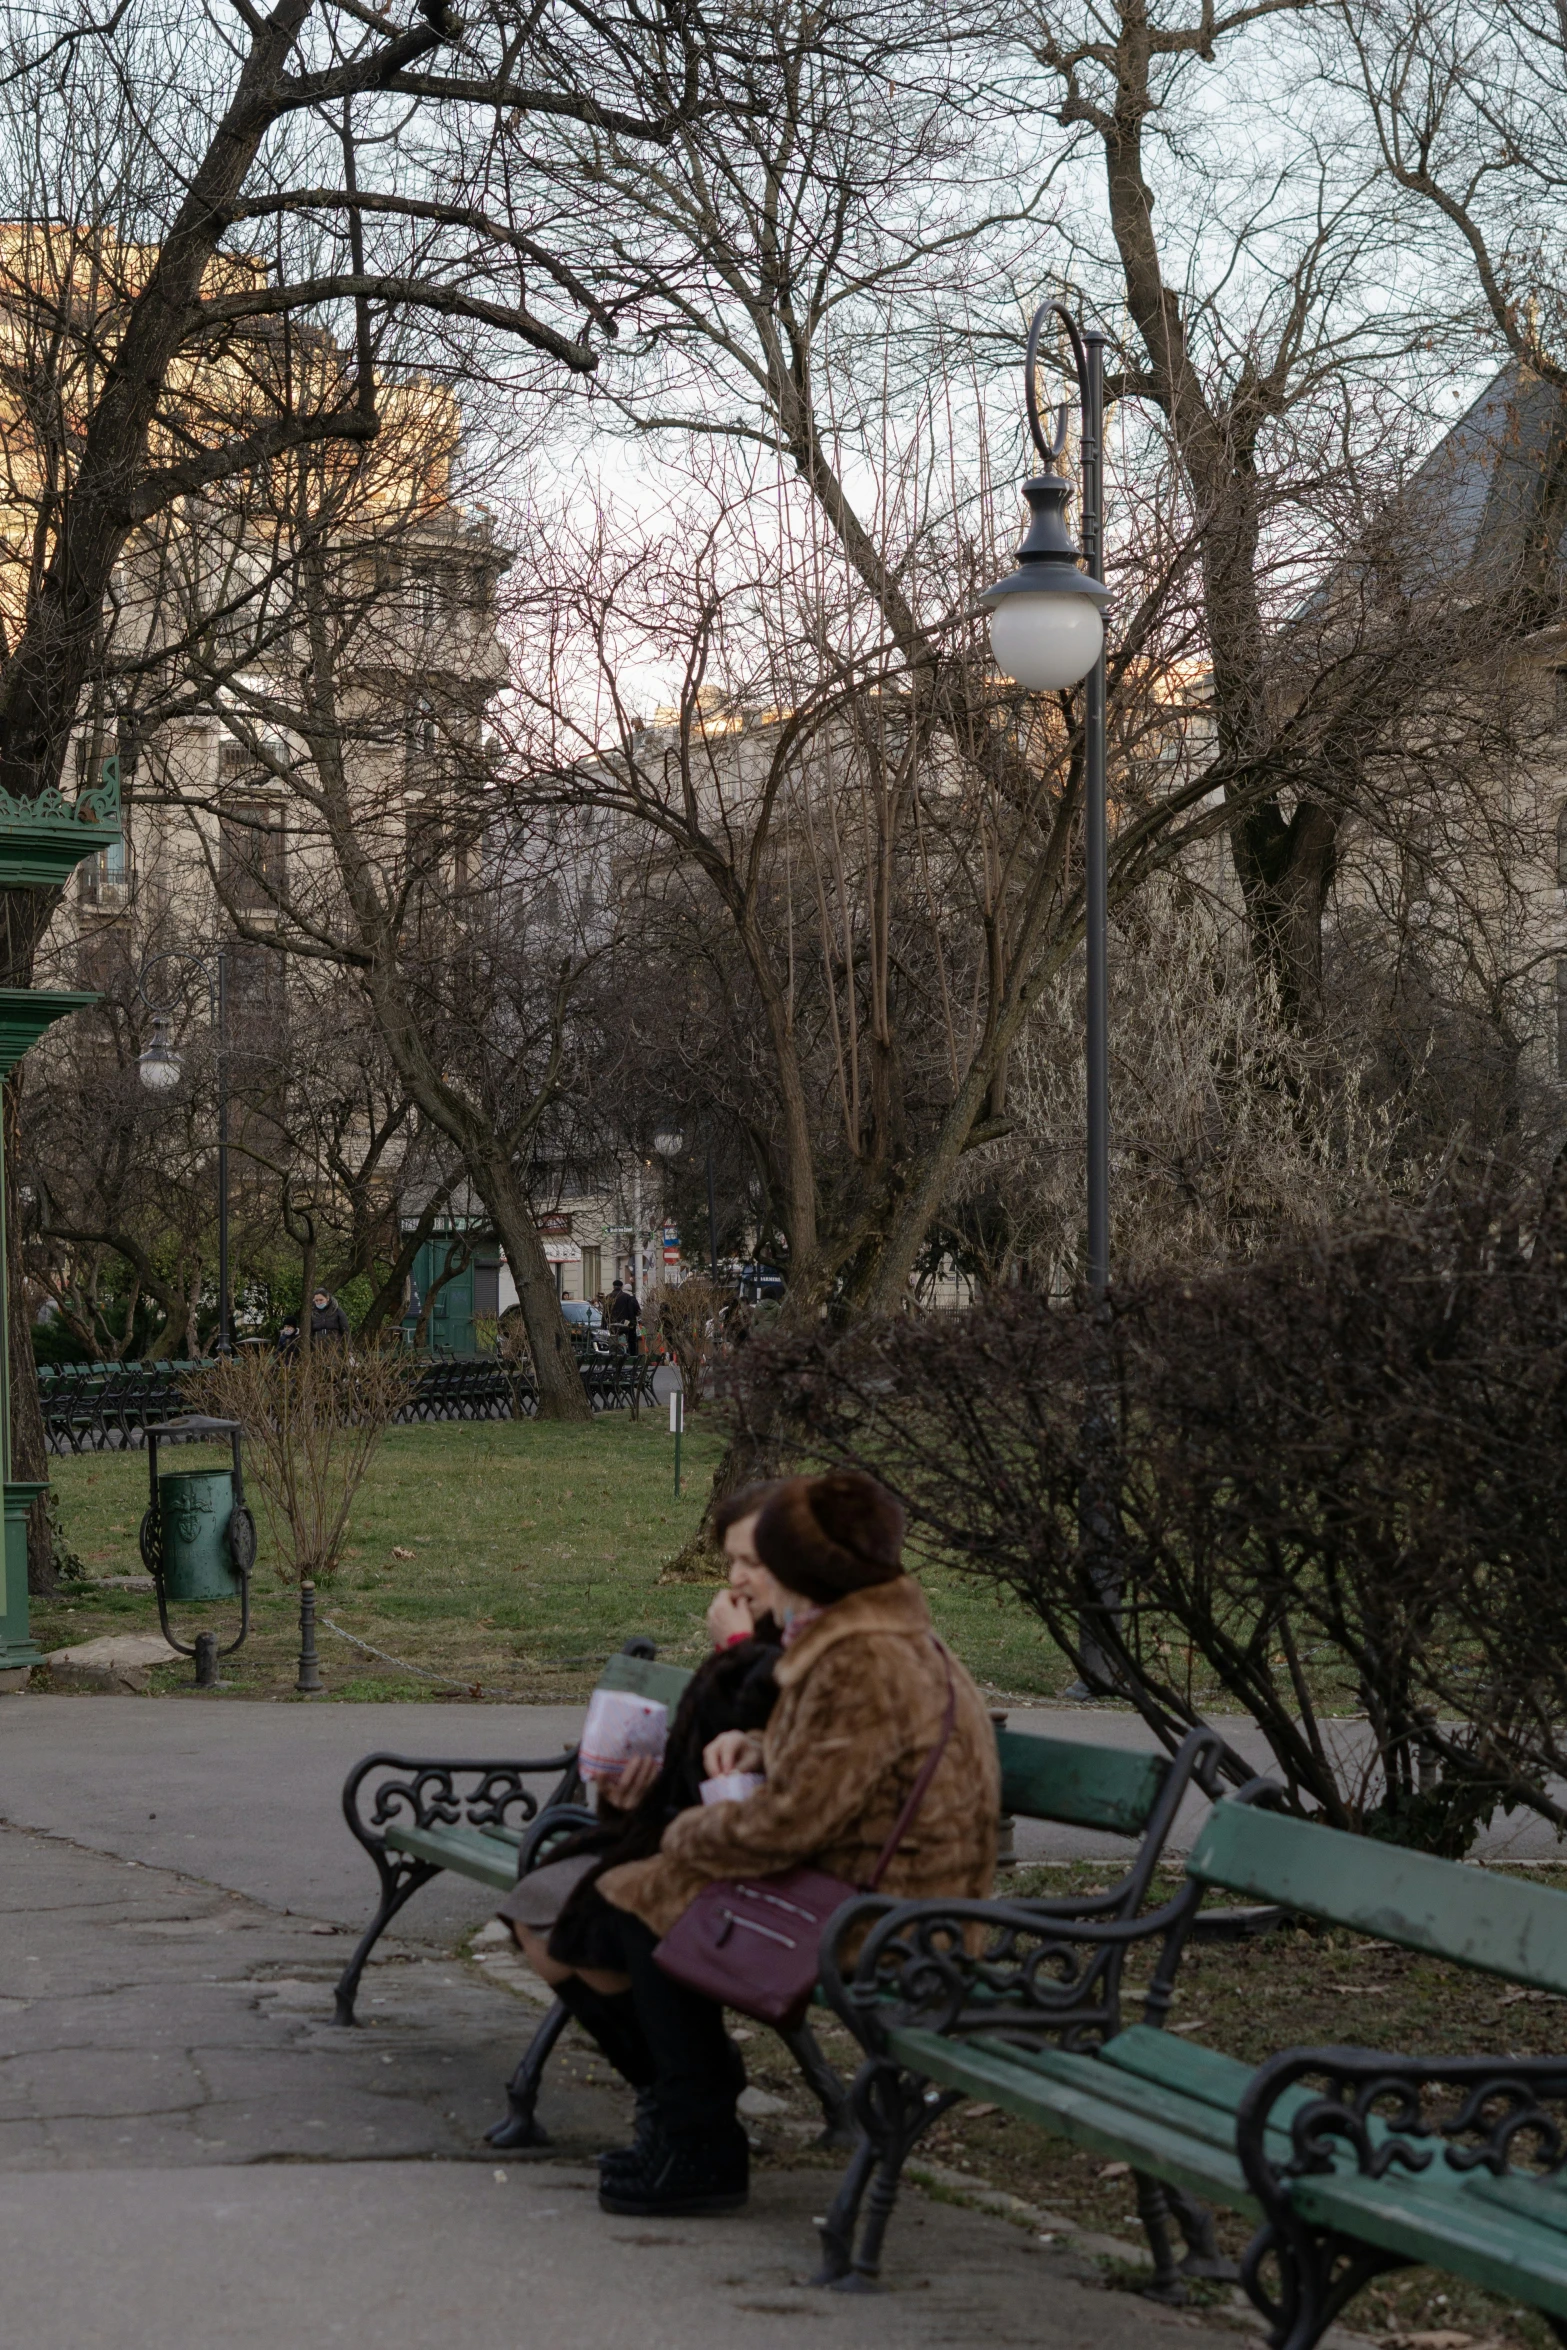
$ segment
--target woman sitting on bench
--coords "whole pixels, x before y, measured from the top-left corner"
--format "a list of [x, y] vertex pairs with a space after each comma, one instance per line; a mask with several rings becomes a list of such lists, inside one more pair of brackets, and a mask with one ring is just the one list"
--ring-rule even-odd
[[665, 1828], [680, 1811], [700, 1805], [704, 1750], [725, 1733], [755, 1733], [765, 1725], [777, 1696], [772, 1670], [781, 1654], [781, 1627], [767, 1612], [773, 1582], [756, 1555], [753, 1537], [759, 1511], [779, 1486], [771, 1481], [742, 1488], [715, 1506], [712, 1523], [729, 1562], [729, 1586], [715, 1595], [706, 1617], [715, 1652], [696, 1670], [673, 1717], [662, 1763], [643, 1757], [629, 1761], [618, 1780], [598, 1786], [601, 1825], [571, 1838], [552, 1859], [523, 1878], [497, 1909], [535, 1972], [549, 1985], [614, 2067], [639, 2093], [639, 2119], [653, 2081], [653, 2063], [636, 2018], [621, 1943], [622, 1918], [597, 1893], [597, 1881], [607, 1867], [656, 1855]]
[[600, 2206], [635, 2217], [720, 2212], [740, 2208], [748, 2193], [748, 2142], [735, 2110], [745, 2074], [718, 2005], [662, 1971], [653, 1952], [704, 1884], [729, 1877], [760, 1877], [809, 1862], [849, 1884], [864, 1884], [894, 1832], [927, 1760], [937, 1757], [917, 1816], [892, 1855], [880, 1883], [890, 1895], [985, 1897], [993, 1879], [1000, 1792], [996, 1743], [979, 1690], [935, 1640], [923, 1593], [902, 1571], [903, 1510], [882, 1486], [856, 1471], [787, 1480], [770, 1494], [750, 1530], [764, 1605], [783, 1625], [777, 1700], [762, 1736], [736, 1729], [714, 1738], [703, 1757], [708, 1776], [763, 1771], [766, 1783], [746, 1797], [683, 1810], [664, 1829], [657, 1854], [611, 1865], [597, 1881], [594, 1898], [618, 1944], [628, 2032], [637, 2029], [651, 2082], [632, 2147], [601, 2158]]

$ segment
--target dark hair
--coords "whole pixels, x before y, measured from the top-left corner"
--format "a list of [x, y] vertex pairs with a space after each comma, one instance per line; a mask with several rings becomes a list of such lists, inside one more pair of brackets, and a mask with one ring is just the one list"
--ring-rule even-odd
[[714, 1542], [720, 1544], [730, 1527], [746, 1518], [757, 1515], [780, 1489], [783, 1480], [773, 1479], [752, 1482], [734, 1490], [714, 1505], [710, 1515], [710, 1525]]

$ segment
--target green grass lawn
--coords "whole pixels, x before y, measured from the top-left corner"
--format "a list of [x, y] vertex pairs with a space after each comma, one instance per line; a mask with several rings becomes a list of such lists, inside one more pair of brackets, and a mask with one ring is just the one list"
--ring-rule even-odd
[[[365, 1655], [323, 1623], [319, 1643], [324, 1677], [334, 1698], [579, 1697], [591, 1687], [603, 1658], [633, 1632], [648, 1632], [674, 1661], [695, 1662], [704, 1651], [707, 1587], [660, 1576], [696, 1528], [722, 1438], [698, 1424], [685, 1433], [683, 1495], [673, 1495], [673, 1443], [662, 1417], [610, 1414], [581, 1429], [529, 1423], [455, 1423], [390, 1429], [360, 1492], [341, 1574], [319, 1593], [320, 1615], [398, 1664]], [[940, 1628], [986, 1686], [1016, 1697], [1054, 1694], [1072, 1677], [1063, 1659], [1017, 1604], [938, 1575], [926, 1579]], [[147, 1494], [144, 1453], [63, 1458], [54, 1468], [64, 1530], [93, 1578], [141, 1573], [136, 1537]], [[276, 1548], [262, 1522], [251, 1640], [222, 1670], [235, 1695], [274, 1696], [292, 1687], [297, 1649], [297, 1595], [278, 1578]], [[117, 1631], [157, 1628], [152, 1595], [75, 1586], [34, 1607], [34, 1636], [46, 1650]], [[175, 1628], [187, 1639], [209, 1622], [222, 1632], [235, 1611], [220, 1605], [176, 1611]], [[191, 1670], [184, 1664], [157, 1678], [183, 1687]], [[180, 1466], [215, 1457], [181, 1448]]]

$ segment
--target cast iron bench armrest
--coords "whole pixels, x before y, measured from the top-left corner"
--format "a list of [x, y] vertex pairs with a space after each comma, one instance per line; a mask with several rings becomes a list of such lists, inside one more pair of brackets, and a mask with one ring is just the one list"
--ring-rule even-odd
[[519, 1879], [540, 1865], [539, 1852], [561, 1835], [602, 1825], [599, 1814], [588, 1805], [552, 1800], [526, 1833], [518, 1839], [517, 1875]]
[[[554, 1773], [564, 1795], [574, 1781], [576, 1750], [572, 1748], [547, 1757], [515, 1760], [491, 1758], [472, 1760], [418, 1758], [381, 1751], [365, 1756], [347, 1777], [341, 1805], [350, 1831], [372, 1855], [384, 1845], [378, 1831], [394, 1820], [420, 1828], [465, 1825], [479, 1829], [508, 1827], [515, 1811], [520, 1827], [531, 1825], [545, 1806], [525, 1783], [531, 1777]], [[366, 1779], [376, 1770], [402, 1774], [379, 1782], [367, 1818], [361, 1806], [360, 1793]], [[463, 1790], [457, 1782], [471, 1778], [478, 1783]]]
[[[1144, 2007], [1148, 2021], [1159, 2022], [1168, 2009], [1176, 1969], [1203, 1888], [1185, 1883], [1170, 1900], [1138, 1916], [1105, 1915], [1103, 1896], [1050, 1902], [941, 1898], [896, 1902], [874, 1894], [846, 1904], [834, 1915], [823, 1936], [820, 1976], [825, 1999], [873, 2059], [885, 2054], [889, 2028], [914, 2024], [947, 2037], [989, 2031], [1107, 2037], [1119, 2028], [1118, 1996], [1121, 1970], [1128, 1950], [1155, 1940], [1165, 1944]], [[870, 1927], [847, 1978], [840, 1958], [846, 1941]]]
[[[1250, 2296], [1279, 2332], [1312, 2342], [1364, 2281], [1387, 2268], [1426, 2263], [1539, 2308], [1567, 2341], [1567, 2194], [1558, 2177], [1512, 2168], [1515, 2140], [1554, 2166], [1567, 2154], [1567, 2056], [1419, 2058], [1354, 2047], [1330, 2046], [1285, 2050], [1258, 2068], [1237, 2104], [1236, 2150], [1264, 2223], [1244, 2257], [1243, 2281]], [[1457, 2110], [1431, 2111], [1428, 2092], [1455, 2092]], [[1287, 2130], [1277, 2116], [1287, 2105]]]
[[[381, 1886], [378, 1906], [335, 1988], [335, 2020], [351, 2026], [361, 1972], [382, 1932], [414, 1892], [449, 1865], [439, 1854], [439, 1832], [463, 1828], [479, 1831], [509, 1829], [514, 1813], [519, 1826], [527, 1830], [556, 1804], [570, 1802], [578, 1787], [575, 1749], [532, 1759], [429, 1759], [378, 1751], [363, 1758], [349, 1775], [343, 1787], [342, 1808], [349, 1830], [371, 1857]], [[543, 1802], [526, 1781], [552, 1774], [556, 1785]], [[370, 1796], [365, 1783], [376, 1773], [392, 1774], [378, 1779]], [[388, 1830], [397, 1831], [398, 1844], [388, 1842]], [[510, 1863], [512, 1882], [521, 1869]]]

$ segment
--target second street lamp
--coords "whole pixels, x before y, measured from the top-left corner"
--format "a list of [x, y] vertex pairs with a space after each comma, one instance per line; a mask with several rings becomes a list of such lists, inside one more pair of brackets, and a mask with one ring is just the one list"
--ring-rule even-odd
[[153, 1016], [151, 1043], [138, 1058], [138, 1073], [143, 1086], [156, 1094], [172, 1092], [178, 1085], [183, 1074], [183, 1058], [170, 1042], [170, 1019], [162, 1014]]
[[[1082, 330], [1062, 304], [1041, 304], [1030, 325], [1025, 364], [1025, 397], [1031, 436], [1046, 469], [1023, 484], [1031, 515], [1013, 572], [980, 595], [989, 612], [992, 650], [1000, 669], [1030, 691], [1062, 691], [1085, 679], [1085, 938], [1087, 954], [1087, 1267], [1090, 1292], [1100, 1298], [1107, 1287], [1109, 1267], [1108, 866], [1104, 625], [1102, 615], [1110, 594], [1099, 575], [1102, 557], [1103, 336]], [[1052, 316], [1062, 323], [1074, 353], [1081, 412], [1082, 548], [1073, 542], [1065, 520], [1070, 486], [1056, 468], [1066, 448], [1068, 404], [1059, 405], [1048, 435], [1038, 407], [1035, 382], [1041, 335]]]
[[217, 1164], [219, 1265], [217, 1354], [224, 1357], [232, 1352], [229, 1245], [228, 1129], [229, 1125], [227, 1034], [226, 953], [220, 948], [210, 964], [192, 951], [174, 950], [151, 959], [137, 976], [137, 991], [153, 1013], [151, 1042], [137, 1060], [140, 1082], [152, 1093], [166, 1095], [179, 1085], [183, 1072], [183, 1058], [170, 1042], [171, 1019], [168, 1012], [153, 1009], [145, 984], [153, 971], [168, 963], [182, 963], [206, 979], [216, 1063], [218, 1126]]

